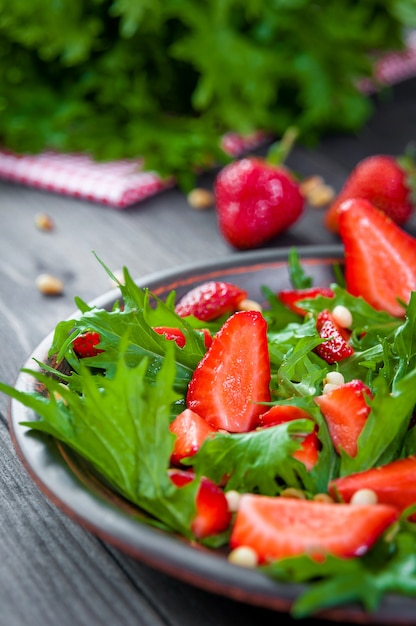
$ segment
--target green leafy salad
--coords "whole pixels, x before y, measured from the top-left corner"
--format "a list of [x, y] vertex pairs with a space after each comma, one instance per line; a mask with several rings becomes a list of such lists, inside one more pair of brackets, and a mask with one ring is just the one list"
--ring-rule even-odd
[[144, 157], [146, 167], [183, 180], [193, 171], [227, 159], [219, 144], [221, 136], [228, 131], [247, 134], [260, 130], [280, 135], [292, 124], [300, 129], [304, 138], [312, 141], [328, 130], [355, 131], [371, 116], [372, 102], [358, 88], [358, 79], [373, 76], [375, 56], [405, 47], [405, 29], [416, 26], [415, 0], [368, 0], [359, 3], [354, 0], [204, 0], [137, 1], [115, 0], [62, 0], [53, 3], [48, 0], [0, 2], [0, 144], [19, 153], [52, 150], [86, 153], [99, 160]]
[[[35, 411], [38, 420], [24, 424], [56, 438], [87, 460], [114, 490], [146, 513], [148, 523], [195, 541], [191, 523], [196, 513], [196, 495], [202, 476], [219, 484], [225, 475], [229, 478], [223, 489], [278, 497], [287, 487], [303, 491], [307, 500], [328, 491], [329, 481], [416, 454], [416, 433], [413, 422], [416, 399], [416, 292], [412, 296], [403, 319], [395, 318], [350, 295], [343, 286], [341, 269], [336, 272], [337, 283], [332, 285], [333, 297], [318, 296], [301, 302], [307, 314], [302, 316], [288, 310], [267, 286], [262, 287], [267, 304], [264, 308], [271, 367], [271, 404], [289, 404], [307, 411], [317, 426], [321, 448], [317, 462], [309, 470], [292, 454], [299, 446], [295, 436], [306, 428], [304, 419], [246, 433], [219, 432], [205, 440], [197, 454], [183, 461], [184, 468], [191, 466], [196, 479], [178, 488], [168, 476], [175, 436], [169, 429], [171, 422], [185, 409], [187, 389], [196, 368], [206, 352], [202, 327], [215, 335], [225, 321], [225, 316], [212, 322], [203, 322], [191, 316], [182, 319], [175, 312], [175, 292], [170, 293], [164, 301], [136, 285], [125, 267], [123, 282], [118, 283], [122, 298], [108, 311], [76, 299], [80, 315], [57, 324], [49, 355], [59, 365], [36, 364], [40, 367], [29, 371], [43, 391], [22, 392], [0, 382], [0, 390]], [[303, 617], [326, 607], [358, 601], [369, 611], [376, 609], [387, 591], [416, 596], [416, 526], [407, 514], [362, 557], [345, 559], [330, 555], [321, 561], [302, 554], [260, 566], [261, 572], [280, 581], [310, 583], [292, 607], [293, 616]], [[358, 441], [358, 453], [353, 457], [335, 450], [326, 423], [314, 399], [321, 394], [328, 371], [339, 371], [347, 382], [358, 378], [371, 388], [370, 413]], [[355, 354], [335, 364], [327, 364], [314, 350], [322, 341], [316, 331], [315, 319], [319, 311], [338, 304], [348, 308], [354, 319], [350, 340]], [[87, 331], [100, 334], [99, 350], [94, 357], [78, 358], [73, 348], [74, 339]], [[295, 289], [310, 283], [294, 250], [288, 266]], [[160, 326], [180, 329], [187, 339], [183, 348], [152, 330]], [[201, 540], [212, 550], [228, 545], [232, 524], [229, 530]]]

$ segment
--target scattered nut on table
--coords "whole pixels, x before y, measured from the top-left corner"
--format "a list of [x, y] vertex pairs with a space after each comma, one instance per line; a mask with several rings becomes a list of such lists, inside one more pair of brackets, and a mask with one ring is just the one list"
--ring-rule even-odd
[[196, 188], [188, 193], [187, 198], [189, 205], [193, 208], [198, 210], [202, 210], [207, 209], [213, 206], [214, 202], [214, 196], [212, 192], [206, 189], [202, 188]]
[[310, 176], [303, 180], [300, 185], [301, 192], [312, 207], [319, 208], [325, 207], [334, 199], [336, 194], [334, 188], [326, 184], [324, 180], [321, 176]]
[[47, 295], [59, 295], [63, 292], [64, 286], [62, 281], [56, 277], [52, 275], [48, 274], [40, 274], [36, 279], [36, 285], [38, 289], [42, 294]]
[[44, 213], [38, 213], [35, 217], [35, 225], [36, 225], [38, 229], [45, 231], [50, 231], [54, 229], [54, 223], [52, 219], [48, 214]]

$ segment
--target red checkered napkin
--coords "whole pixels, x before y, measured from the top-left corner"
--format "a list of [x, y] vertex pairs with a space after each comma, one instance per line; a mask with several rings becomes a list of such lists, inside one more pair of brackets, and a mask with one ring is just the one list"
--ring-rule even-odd
[[160, 191], [173, 184], [171, 181], [162, 181], [155, 173], [142, 171], [140, 161], [134, 160], [125, 160], [97, 163], [87, 156], [80, 154], [62, 154], [47, 152], [37, 155], [17, 155], [10, 152], [0, 152], [0, 177], [19, 183], [57, 193], [85, 199], [122, 209]]
[[[47, 152], [37, 155], [17, 155], [7, 151], [0, 151], [0, 178], [53, 192], [80, 198], [121, 209], [132, 205], [173, 185], [173, 180], [162, 181], [155, 173], [141, 170], [142, 162], [138, 160], [124, 160], [99, 163], [82, 154], [62, 154]], [[390, 54], [379, 60], [376, 66], [376, 81], [365, 80], [360, 82], [360, 88], [366, 93], [372, 93], [382, 85], [391, 85], [416, 75], [416, 31], [412, 31], [408, 36], [407, 47], [405, 51]], [[266, 138], [259, 132], [245, 139], [231, 132], [223, 138], [223, 147], [231, 156], [237, 156], [260, 145]]]
[[376, 62], [375, 81], [368, 79], [360, 81], [359, 86], [362, 91], [369, 94], [377, 91], [381, 86], [392, 85], [412, 77], [416, 75], [416, 31], [412, 31], [407, 35], [406, 44], [406, 49], [402, 52], [392, 53], [384, 56]]
[[[37, 155], [17, 155], [8, 151], [0, 151], [0, 178], [57, 193], [84, 199], [121, 209], [127, 207], [174, 185], [174, 180], [161, 180], [157, 174], [147, 171], [142, 171], [142, 160], [122, 160], [106, 162], [96, 162], [86, 155], [80, 154], [63, 154], [47, 152]], [[245, 139], [231, 132], [223, 138], [224, 149], [233, 156], [258, 146], [265, 137], [259, 132]]]

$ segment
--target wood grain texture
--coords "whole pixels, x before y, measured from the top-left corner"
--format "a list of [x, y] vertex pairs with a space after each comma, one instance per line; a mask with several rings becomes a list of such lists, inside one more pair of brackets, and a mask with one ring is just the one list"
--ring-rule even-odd
[[[73, 314], [75, 295], [89, 302], [111, 288], [110, 281], [93, 255], [94, 250], [114, 272], [125, 265], [136, 278], [175, 266], [234, 254], [218, 232], [214, 209], [201, 212], [190, 209], [183, 192], [173, 189], [126, 210], [121, 211], [0, 181], [0, 380], [11, 384], [28, 355], [59, 321]], [[242, 626], [260, 622], [265, 626], [292, 621], [287, 617], [213, 596], [167, 577], [130, 558], [86, 532], [50, 504], [32, 483], [14, 452], [7, 428], [7, 398], [0, 394], [0, 529], [0, 623], [9, 626], [68, 626], [129, 626], [133, 624], [148, 626], [225, 626], [237, 622]], [[290, 156], [289, 165], [303, 175], [320, 174], [338, 190], [352, 166], [360, 159], [377, 152], [400, 153], [408, 142], [416, 139], [416, 80], [398, 86], [378, 104], [376, 114], [358, 136], [330, 136], [313, 148], [297, 147]], [[271, 242], [267, 247], [334, 243], [339, 241], [322, 227], [322, 211], [308, 208], [303, 218], [290, 231]], [[48, 298], [39, 293], [35, 285], [36, 276], [45, 272], [55, 275], [64, 281], [64, 294]], [[41, 212], [50, 215], [56, 227], [50, 232], [38, 231], [34, 217]], [[215, 172], [200, 177], [200, 185], [211, 188]], [[416, 236], [416, 221], [414, 217], [406, 228]]]

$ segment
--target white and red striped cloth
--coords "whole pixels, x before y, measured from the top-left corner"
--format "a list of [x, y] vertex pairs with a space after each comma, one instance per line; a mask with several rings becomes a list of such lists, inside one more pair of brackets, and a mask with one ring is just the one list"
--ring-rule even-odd
[[[18, 155], [11, 152], [0, 150], [0, 178], [40, 189], [71, 196], [121, 209], [132, 205], [173, 185], [173, 180], [161, 180], [157, 174], [141, 170], [141, 159], [122, 160], [107, 162], [96, 162], [84, 154], [61, 154], [47, 151], [37, 155]], [[364, 80], [360, 82], [360, 87], [364, 93], [372, 93], [383, 85], [391, 85], [416, 75], [416, 30], [409, 33], [406, 51], [389, 54], [379, 60], [376, 66], [376, 81]], [[259, 146], [265, 137], [260, 133], [256, 133], [246, 139], [234, 133], [229, 133], [223, 139], [223, 147], [231, 156], [237, 156], [245, 151]]]
[[[83, 154], [62, 154], [48, 151], [37, 155], [20, 155], [7, 151], [0, 151], [0, 178], [18, 183], [61, 194], [76, 197], [121, 209], [132, 205], [165, 189], [174, 185], [173, 179], [162, 180], [156, 173], [141, 170], [141, 159], [129, 159], [105, 162], [97, 162]], [[223, 137], [223, 147], [231, 156], [237, 156], [244, 151], [258, 146], [265, 137], [259, 132], [245, 139], [232, 132]]]

